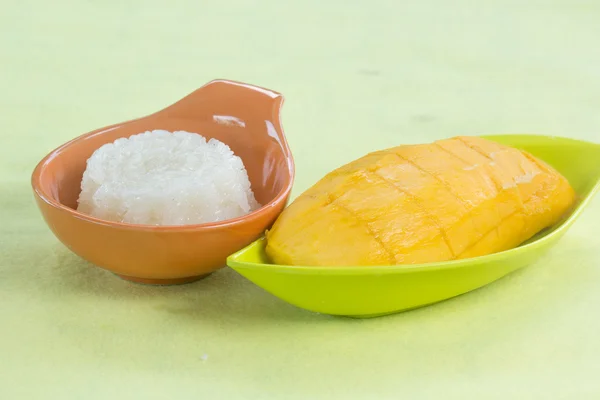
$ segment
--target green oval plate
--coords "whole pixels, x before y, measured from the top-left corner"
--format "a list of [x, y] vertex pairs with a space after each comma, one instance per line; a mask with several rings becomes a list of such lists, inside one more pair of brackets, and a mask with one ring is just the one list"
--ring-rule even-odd
[[460, 295], [481, 287], [534, 262], [556, 243], [576, 220], [600, 187], [600, 145], [561, 137], [530, 135], [496, 135], [483, 137], [507, 145], [525, 150], [553, 166], [568, 179], [578, 195], [578, 202], [572, 211], [559, 224], [543, 231], [519, 247], [506, 251], [475, 258], [445, 262], [414, 265], [326, 267], [277, 265], [270, 263], [264, 252], [265, 239], [261, 238], [228, 258], [227, 264], [243, 276], [272, 294], [298, 307], [319, 313], [357, 317], [374, 317], [402, 311], [434, 303]]

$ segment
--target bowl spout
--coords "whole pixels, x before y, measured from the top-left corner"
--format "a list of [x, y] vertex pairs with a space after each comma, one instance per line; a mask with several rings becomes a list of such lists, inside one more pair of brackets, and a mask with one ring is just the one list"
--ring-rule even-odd
[[280, 115], [283, 100], [283, 96], [277, 92], [257, 86], [228, 80], [213, 80], [172, 105], [159, 112], [164, 117], [178, 119], [196, 119], [200, 121], [211, 120], [218, 124], [250, 129], [255, 128], [267, 127], [267, 134], [283, 146], [288, 154], [289, 151], [285, 137], [281, 128]]

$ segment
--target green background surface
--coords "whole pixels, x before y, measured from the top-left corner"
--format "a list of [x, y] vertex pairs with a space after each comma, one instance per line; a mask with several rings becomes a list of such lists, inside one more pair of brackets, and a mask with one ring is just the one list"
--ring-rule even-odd
[[226, 2], [133, 0], [93, 2], [58, 0], [54, 2], [3, 0], [0, 17], [0, 396], [3, 400], [49, 398], [82, 399], [130, 398], [151, 399], [342, 399], [598, 399], [600, 354], [600, 197], [596, 199], [559, 245], [539, 263], [475, 292], [429, 307], [379, 319], [356, 320], [311, 314], [276, 299], [227, 268], [201, 282], [177, 287], [150, 287], [128, 283], [75, 257], [51, 235], [35, 207], [28, 182], [37, 161], [59, 144], [93, 129], [157, 111], [214, 78], [234, 79], [271, 88], [286, 96], [282, 120], [298, 165], [294, 196], [335, 167], [375, 149], [459, 135], [502, 133], [541, 133], [600, 141], [600, 3], [596, 1], [295, 1], [232, 1]]

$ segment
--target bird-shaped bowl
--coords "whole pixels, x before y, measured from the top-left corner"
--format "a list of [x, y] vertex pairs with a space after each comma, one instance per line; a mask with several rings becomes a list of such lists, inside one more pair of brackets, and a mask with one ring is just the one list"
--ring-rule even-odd
[[[80, 257], [100, 267], [111, 271], [128, 280], [154, 284], [173, 284], [196, 280], [224, 266], [228, 255], [239, 250], [261, 236], [286, 206], [294, 179], [294, 162], [279, 119], [283, 98], [279, 93], [255, 86], [226, 80], [214, 80], [169, 107], [145, 117], [106, 127], [85, 134], [57, 148], [40, 161], [32, 174], [32, 185], [36, 201], [48, 226], [60, 241]], [[215, 138], [227, 144], [244, 162], [257, 201], [264, 206], [257, 210], [238, 218], [218, 222], [193, 225], [169, 226], [138, 225], [101, 220], [77, 211], [77, 201], [80, 193], [82, 176], [88, 159], [96, 149], [107, 143], [136, 134], [157, 129], [171, 131], [181, 130], [198, 133], [207, 138]]]

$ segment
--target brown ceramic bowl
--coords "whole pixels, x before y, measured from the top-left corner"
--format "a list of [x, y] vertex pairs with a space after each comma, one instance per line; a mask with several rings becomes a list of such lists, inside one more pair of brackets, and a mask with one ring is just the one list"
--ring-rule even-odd
[[[284, 99], [279, 93], [246, 84], [216, 79], [169, 107], [149, 116], [103, 128], [83, 135], [59, 147], [44, 158], [36, 167], [31, 178], [36, 200], [46, 222], [58, 239], [77, 255], [128, 280], [146, 283], [165, 284], [182, 283], [198, 279], [224, 266], [227, 256], [241, 249], [262, 235], [282, 211], [288, 200], [294, 177], [294, 162], [280, 122], [280, 109]], [[208, 138], [215, 138], [227, 144], [244, 161], [256, 198], [264, 207], [242, 217], [215, 223], [179, 226], [157, 226], [117, 223], [94, 218], [76, 211], [81, 181], [87, 159], [102, 145], [124, 137], [154, 129], [181, 130], [199, 133]]]

